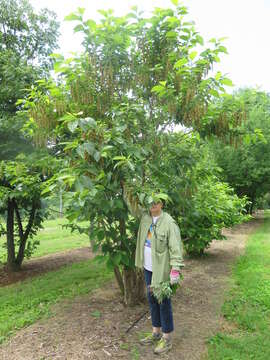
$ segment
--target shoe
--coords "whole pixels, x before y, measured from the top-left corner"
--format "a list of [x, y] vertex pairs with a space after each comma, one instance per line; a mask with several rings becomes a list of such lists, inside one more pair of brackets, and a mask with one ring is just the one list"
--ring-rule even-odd
[[154, 350], [154, 353], [157, 354], [162, 354], [167, 352], [171, 350], [172, 346], [172, 341], [167, 339], [163, 337], [159, 340], [159, 341], [157, 345]]
[[144, 337], [145, 338], [140, 339], [140, 344], [145, 345], [155, 344], [156, 342], [160, 341], [161, 337], [161, 334], [149, 333], [149, 334]]

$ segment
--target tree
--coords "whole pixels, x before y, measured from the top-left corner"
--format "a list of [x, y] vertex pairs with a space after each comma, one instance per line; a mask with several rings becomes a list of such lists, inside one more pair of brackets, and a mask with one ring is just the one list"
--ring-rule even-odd
[[[167, 131], [177, 123], [196, 129], [201, 127], [201, 120], [212, 98], [220, 92], [228, 79], [221, 75], [211, 77], [207, 75], [212, 66], [226, 50], [218, 40], [212, 40], [212, 48], [203, 48], [203, 40], [194, 27], [193, 23], [185, 22], [186, 7], [177, 6], [173, 9], [155, 9], [151, 17], [146, 19], [135, 7], [126, 17], [115, 17], [112, 11], [100, 11], [103, 17], [100, 23], [83, 19], [84, 9], [79, 8], [77, 13], [69, 15], [66, 19], [78, 22], [74, 30], [84, 32], [85, 53], [66, 60], [60, 55], [56, 56], [55, 71], [60, 74], [60, 84], [40, 82], [32, 91], [25, 105], [31, 119], [29, 127], [37, 138], [37, 143], [47, 133], [47, 143], [56, 147], [64, 160], [64, 166], [57, 178], [66, 183], [70, 205], [68, 213], [69, 220], [80, 219], [90, 220], [92, 225], [91, 236], [97, 247], [101, 247], [103, 259], [113, 268], [126, 304], [131, 305], [138, 302], [143, 296], [142, 273], [135, 271], [134, 260], [138, 221], [130, 216], [123, 198], [122, 181], [126, 184], [128, 195], [140, 206], [148, 207], [154, 199], [168, 199], [169, 179], [160, 175], [160, 159], [166, 160], [166, 153], [175, 143], [175, 138]], [[176, 161], [181, 160], [182, 152], [174, 153]], [[178, 167], [177, 178], [182, 177], [182, 169]], [[179, 197], [170, 199], [175, 204]], [[52, 179], [51, 188], [55, 186]]]
[[[41, 77], [48, 77], [53, 64], [53, 59], [49, 56], [57, 46], [58, 29], [59, 25], [53, 12], [43, 8], [38, 14], [34, 11], [28, 0], [0, 0], [0, 79], [1, 83], [0, 94], [0, 159], [6, 162], [1, 161], [0, 184], [0, 213], [6, 220], [6, 226], [1, 226], [1, 233], [6, 236], [8, 267], [10, 271], [19, 270], [25, 256], [29, 257], [38, 243], [29, 241], [40, 227], [46, 213], [41, 195], [43, 183], [47, 180], [44, 174], [44, 168], [39, 165], [44, 153], [40, 154], [34, 147], [32, 139], [23, 132], [26, 122], [26, 117], [24, 113], [16, 114], [22, 107], [22, 102], [17, 101], [26, 95], [31, 87]], [[24, 230], [24, 221], [28, 222]], [[18, 154], [28, 154], [26, 157]], [[30, 158], [34, 163], [30, 163]]]
[[242, 89], [233, 95], [234, 104], [237, 104], [239, 113], [244, 108], [245, 120], [234, 129], [236, 140], [232, 145], [217, 141], [214, 143], [213, 148], [218, 163], [223, 170], [224, 178], [235, 190], [240, 197], [247, 196], [250, 202], [249, 211], [251, 214], [257, 201], [269, 191], [270, 177], [270, 128], [269, 124], [270, 118], [270, 99], [269, 95], [261, 91], [250, 89]]
[[7, 269], [10, 271], [16, 271], [20, 270], [24, 257], [30, 257], [39, 242], [35, 240], [31, 241], [33, 237], [42, 226], [42, 222], [47, 217], [47, 212], [44, 200], [46, 196], [41, 194], [46, 185], [48, 178], [47, 168], [52, 159], [47, 157], [43, 152], [43, 160], [40, 161], [39, 157], [33, 156], [28, 160], [22, 155], [14, 161], [2, 161], [0, 164], [0, 212], [1, 218], [6, 218], [6, 224], [0, 223], [1, 235], [6, 236], [7, 260]]
[[28, 0], [0, 0], [0, 79], [1, 83], [0, 94], [0, 137], [1, 141], [0, 154], [0, 159], [14, 159], [19, 152], [30, 152], [34, 149], [28, 139], [24, 137], [21, 131], [25, 122], [25, 117], [17, 117], [16, 113], [21, 107], [16, 100], [23, 98], [26, 94], [28, 89], [33, 85], [35, 81], [41, 77], [48, 76], [50, 70], [53, 64], [53, 60], [49, 56], [57, 46], [58, 29], [59, 25], [56, 19], [56, 15], [52, 12], [46, 9], [42, 9], [39, 14], [35, 12]]

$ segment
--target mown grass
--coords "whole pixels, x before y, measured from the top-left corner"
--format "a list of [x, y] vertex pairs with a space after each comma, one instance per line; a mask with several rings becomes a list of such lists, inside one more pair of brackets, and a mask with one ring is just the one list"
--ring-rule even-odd
[[[41, 229], [38, 233], [34, 238], [40, 241], [40, 244], [34, 253], [32, 257], [39, 257], [50, 254], [81, 247], [89, 246], [89, 237], [85, 234], [80, 234], [76, 232], [71, 233], [70, 229], [65, 228], [61, 227], [69, 222], [63, 218], [54, 220], [47, 220], [43, 222], [44, 229]], [[0, 237], [0, 260], [5, 261], [6, 257], [6, 250], [3, 246], [5, 239], [4, 237]]]
[[112, 272], [106, 269], [105, 264], [101, 264], [93, 260], [89, 260], [64, 267], [60, 270], [48, 273], [30, 280], [31, 279], [13, 285], [0, 288], [0, 344], [17, 330], [23, 327], [34, 323], [36, 320], [50, 316], [52, 312], [52, 306], [64, 299], [72, 298], [78, 295], [86, 294], [103, 285], [113, 276]]
[[270, 219], [268, 214], [263, 225], [249, 238], [246, 249], [245, 254], [241, 256], [234, 268], [233, 273], [234, 286], [228, 295], [222, 310], [224, 317], [233, 325], [230, 333], [219, 333], [210, 339], [208, 349], [208, 356], [209, 360], [244, 360], [248, 359], [265, 360], [270, 359]]

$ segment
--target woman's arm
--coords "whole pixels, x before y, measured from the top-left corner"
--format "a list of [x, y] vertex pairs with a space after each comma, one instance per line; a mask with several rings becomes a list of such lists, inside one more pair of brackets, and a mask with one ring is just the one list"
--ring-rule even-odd
[[178, 270], [179, 272], [183, 266], [184, 268], [183, 255], [183, 247], [180, 232], [180, 230], [177, 224], [173, 221], [171, 221], [169, 227], [169, 232], [168, 241], [170, 260], [170, 265], [173, 270]]
[[131, 192], [131, 189], [130, 191], [122, 181], [121, 186], [122, 184], [123, 194], [123, 198], [132, 216], [139, 219], [141, 218], [145, 211], [146, 210], [142, 207], [141, 206], [138, 201], [138, 198], [133, 196]]

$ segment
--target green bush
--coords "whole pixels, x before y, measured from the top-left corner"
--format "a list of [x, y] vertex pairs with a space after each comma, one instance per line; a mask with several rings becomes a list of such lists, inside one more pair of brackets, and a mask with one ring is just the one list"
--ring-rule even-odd
[[160, 159], [160, 163], [158, 171], [155, 175], [162, 182], [166, 185], [171, 202], [167, 204], [168, 212], [176, 219], [179, 224], [184, 245], [186, 252], [195, 255], [201, 255], [214, 239], [221, 240], [226, 238], [222, 234], [222, 229], [240, 223], [249, 218], [246, 213], [247, 198], [239, 198], [228, 184], [220, 180], [221, 176], [221, 170], [217, 165], [210, 150], [209, 145], [200, 139], [196, 133], [184, 136], [180, 133], [169, 136], [166, 155]]
[[214, 175], [200, 182], [190, 198], [183, 215], [180, 220], [181, 226], [181, 231], [187, 253], [195, 255], [202, 254], [206, 248], [208, 248], [213, 239], [220, 240], [227, 238], [222, 233], [222, 229], [225, 227], [230, 227], [243, 221], [248, 218], [243, 212], [246, 203], [246, 199], [240, 199], [234, 194], [232, 189], [225, 183], [219, 181]]

